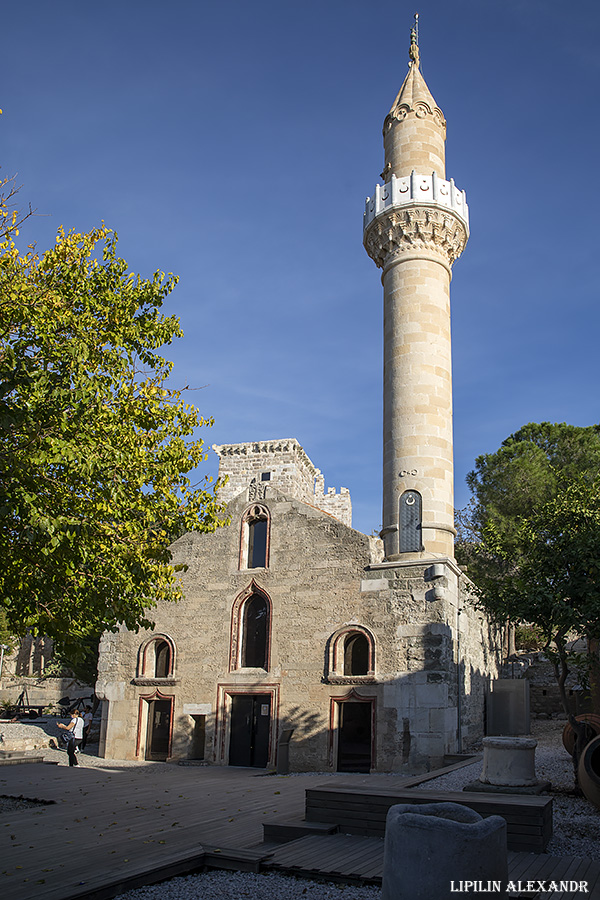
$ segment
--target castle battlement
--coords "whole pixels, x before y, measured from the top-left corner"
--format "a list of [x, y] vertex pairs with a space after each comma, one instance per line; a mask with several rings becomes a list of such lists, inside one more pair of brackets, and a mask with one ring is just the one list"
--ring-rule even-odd
[[268, 486], [272, 485], [288, 496], [314, 506], [332, 515], [351, 528], [352, 514], [350, 493], [347, 488], [341, 488], [338, 495], [335, 488], [328, 488], [326, 493], [323, 474], [312, 462], [297, 440], [289, 438], [256, 442], [247, 442], [235, 444], [213, 445], [213, 449], [219, 457], [219, 478], [227, 477], [229, 481], [219, 490], [219, 497], [222, 502], [228, 503], [243, 491], [249, 489], [253, 499], [260, 499], [266, 496]]

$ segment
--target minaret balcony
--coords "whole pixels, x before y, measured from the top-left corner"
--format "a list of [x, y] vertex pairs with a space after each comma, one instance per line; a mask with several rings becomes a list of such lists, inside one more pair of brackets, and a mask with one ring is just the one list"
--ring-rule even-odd
[[413, 171], [410, 176], [399, 178], [392, 174], [390, 181], [383, 185], [376, 185], [374, 197], [368, 197], [366, 201], [363, 227], [365, 231], [373, 220], [381, 214], [389, 212], [393, 208], [400, 208], [408, 206], [424, 206], [451, 210], [462, 222], [466, 230], [467, 238], [469, 233], [469, 216], [465, 191], [458, 190], [453, 180], [447, 181], [442, 179], [434, 172], [430, 175], [422, 175]]

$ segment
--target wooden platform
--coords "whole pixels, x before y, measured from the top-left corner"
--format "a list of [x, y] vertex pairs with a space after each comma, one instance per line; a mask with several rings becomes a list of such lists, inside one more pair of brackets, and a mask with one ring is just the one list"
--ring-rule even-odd
[[323, 784], [306, 792], [306, 820], [338, 824], [341, 830], [351, 834], [379, 837], [384, 837], [386, 814], [392, 805], [405, 803], [418, 804], [437, 802], [452, 802], [467, 806], [485, 817], [492, 815], [501, 815], [507, 821], [507, 838], [509, 850], [543, 853], [552, 835], [552, 798], [545, 796], [517, 795], [482, 793], [428, 791], [387, 788], [373, 788], [351, 787]]
[[[323, 776], [274, 777], [252, 769], [165, 766], [151, 763], [130, 768], [72, 768], [37, 764], [6, 767], [0, 771], [0, 794], [44, 800], [43, 805], [0, 814], [0, 887], [8, 900], [108, 900], [124, 890], [210, 867], [287, 872], [330, 880], [377, 884], [381, 876], [382, 840], [370, 837], [318, 834], [280, 845], [261, 840], [265, 820], [303, 820], [306, 791], [323, 785]], [[550, 857], [519, 854], [511, 856], [511, 871], [517, 863], [523, 870], [547, 878], [551, 867], [589, 879], [592, 900], [600, 900], [599, 865], [585, 860], [554, 860]], [[377, 791], [394, 782], [398, 790], [404, 780], [380, 776], [343, 776], [326, 779], [330, 784]]]

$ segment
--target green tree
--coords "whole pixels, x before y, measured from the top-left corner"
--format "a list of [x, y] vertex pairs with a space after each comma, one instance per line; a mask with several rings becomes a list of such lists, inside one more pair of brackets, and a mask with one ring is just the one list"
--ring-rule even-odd
[[177, 600], [181, 595], [180, 581], [170, 559], [169, 544], [184, 530], [212, 531], [222, 523], [222, 510], [208, 481], [193, 485], [192, 472], [206, 457], [196, 429], [211, 423], [166, 382], [173, 366], [158, 351], [182, 334], [178, 319], [159, 312], [177, 280], [158, 271], [149, 281], [129, 272], [126, 262], [116, 255], [117, 236], [104, 226], [85, 234], [58, 232], [55, 246], [39, 256], [32, 246], [22, 255], [15, 245], [19, 218], [5, 200], [0, 206], [5, 224], [0, 255], [0, 603], [13, 633], [49, 634], [66, 655], [75, 659], [91, 636], [124, 625], [131, 629], [151, 626], [150, 610], [158, 600]]
[[467, 483], [472, 493], [472, 502], [468, 508], [458, 513], [459, 535], [459, 553], [467, 550], [470, 543], [479, 542], [484, 527], [492, 521], [506, 541], [512, 543], [514, 552], [519, 553], [519, 542], [514, 535], [517, 521], [534, 513], [536, 509], [555, 496], [568, 485], [581, 477], [592, 481], [600, 470], [600, 425], [582, 427], [544, 422], [527, 424], [506, 439], [495, 453], [480, 455], [475, 462], [475, 467], [467, 476]]
[[[528, 424], [507, 438], [496, 453], [480, 455], [466, 480], [472, 494], [470, 505], [456, 514], [457, 527], [456, 556], [460, 563], [468, 569], [470, 577], [477, 583], [492, 576], [501, 579], [509, 576], [522, 554], [522, 544], [519, 529], [521, 520], [529, 517], [568, 486], [581, 478], [591, 482], [600, 470], [600, 426], [578, 427], [560, 423], [555, 423]], [[488, 552], [484, 536], [491, 528], [508, 555], [504, 563], [496, 554]]]
[[[482, 605], [499, 621], [526, 622], [537, 627], [543, 636], [544, 648], [553, 666], [564, 710], [577, 735], [574, 758], [576, 765], [587, 740], [592, 736], [586, 727], [579, 725], [569, 711], [566, 682], [573, 656], [568, 651], [568, 640], [574, 636], [585, 636], [589, 644], [587, 666], [594, 704], [597, 709], [598, 662], [597, 649], [600, 638], [600, 478], [590, 482], [581, 477], [546, 502], [538, 506], [530, 516], [518, 518], [514, 523], [509, 543], [493, 521], [485, 525], [479, 550], [486, 564], [479, 567], [477, 589]], [[519, 543], [519, 556], [515, 559], [512, 548], [514, 540]]]
[[[568, 641], [571, 636], [586, 636], [590, 650], [588, 662], [593, 689], [597, 683], [597, 644], [600, 632], [600, 427], [578, 428], [564, 424], [531, 423], [507, 439], [496, 453], [479, 457], [467, 480], [474, 495], [470, 509], [459, 518], [458, 558], [474, 581], [480, 604], [499, 622], [527, 623], [536, 627], [543, 636], [544, 648], [552, 661], [565, 713], [569, 715], [565, 684], [569, 669]], [[578, 735], [577, 759], [587, 733], [569, 718]]]

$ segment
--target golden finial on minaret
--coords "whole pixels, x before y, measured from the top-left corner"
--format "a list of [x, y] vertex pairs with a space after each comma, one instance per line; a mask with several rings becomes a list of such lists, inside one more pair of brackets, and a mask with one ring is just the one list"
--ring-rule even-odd
[[418, 13], [415, 13], [414, 18], [414, 25], [411, 29], [409, 56], [413, 64], [418, 68], [420, 63], [418, 40]]

